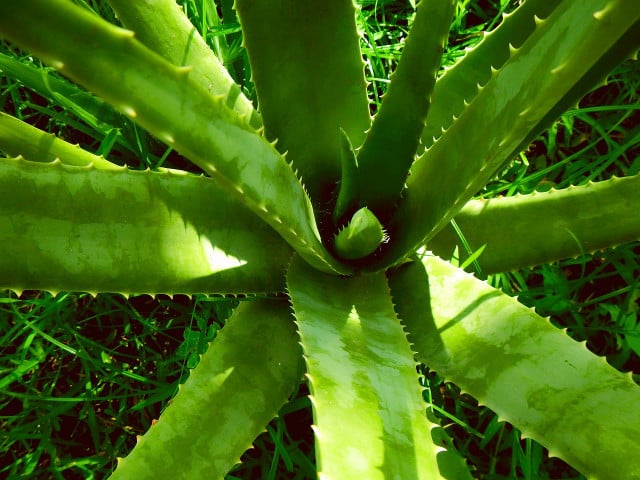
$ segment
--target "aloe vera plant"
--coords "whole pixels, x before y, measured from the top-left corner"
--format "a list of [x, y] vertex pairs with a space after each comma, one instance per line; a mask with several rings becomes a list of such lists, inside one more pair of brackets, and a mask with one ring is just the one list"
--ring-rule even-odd
[[[352, 0], [305, 1], [239, 0], [235, 2], [259, 103], [256, 110], [173, 0], [108, 0], [125, 29], [68, 0], [28, 0], [0, 3], [0, 34], [110, 104], [78, 91], [76, 95], [85, 115], [119, 124], [134, 121], [203, 170], [205, 177], [174, 170], [132, 171], [40, 131], [8, 115], [0, 114], [0, 207], [0, 287], [16, 290], [260, 295], [240, 305], [165, 412], [118, 465], [111, 479], [222, 478], [284, 403], [299, 379], [298, 362], [303, 358], [313, 406], [317, 466], [319, 478], [469, 478], [455, 450], [446, 450], [427, 416], [415, 363], [435, 369], [592, 479], [640, 479], [640, 390], [629, 376], [619, 372], [530, 309], [448, 262], [458, 245], [449, 225], [453, 218], [473, 248], [485, 247], [477, 260], [484, 272], [499, 272], [576, 255], [640, 238], [640, 175], [504, 199], [472, 200], [477, 191], [545, 126], [640, 47], [640, 3], [623, 0], [527, 0], [453, 67], [437, 77], [455, 0], [420, 1], [400, 61], [378, 113], [371, 119]], [[1, 66], [4, 73], [53, 91], [70, 85], [54, 77], [45, 78], [6, 57]]]

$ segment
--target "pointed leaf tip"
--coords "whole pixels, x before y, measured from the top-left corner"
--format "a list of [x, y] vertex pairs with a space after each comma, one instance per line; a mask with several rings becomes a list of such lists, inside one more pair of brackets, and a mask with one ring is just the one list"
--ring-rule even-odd
[[347, 226], [335, 236], [335, 247], [339, 256], [346, 259], [357, 259], [362, 258], [374, 252], [386, 239], [386, 234], [380, 222], [374, 214], [368, 208], [364, 207], [356, 212]]
[[334, 224], [339, 225], [343, 218], [354, 211], [359, 199], [358, 178], [358, 164], [355, 151], [351, 141], [347, 133], [340, 127], [341, 147], [341, 179], [339, 192], [333, 214]]

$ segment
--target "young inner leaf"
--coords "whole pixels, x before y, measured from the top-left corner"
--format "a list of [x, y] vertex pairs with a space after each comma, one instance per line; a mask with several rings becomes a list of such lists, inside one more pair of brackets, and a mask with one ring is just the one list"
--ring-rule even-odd
[[347, 226], [336, 235], [335, 240], [335, 247], [339, 256], [346, 259], [358, 259], [373, 253], [386, 238], [385, 232], [380, 222], [373, 213], [364, 206], [356, 212]]
[[356, 208], [359, 196], [358, 183], [358, 164], [355, 152], [348, 134], [342, 128], [340, 129], [341, 141], [341, 158], [342, 168], [340, 188], [333, 214], [334, 225], [339, 226], [343, 218], [350, 214]]

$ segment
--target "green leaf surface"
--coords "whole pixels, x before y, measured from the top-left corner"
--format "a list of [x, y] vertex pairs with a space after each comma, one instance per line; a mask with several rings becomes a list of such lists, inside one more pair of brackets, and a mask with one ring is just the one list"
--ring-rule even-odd
[[[571, 89], [640, 18], [640, 3], [621, 0], [587, 0], [580, 2], [562, 2], [548, 18], [538, 24], [535, 31], [521, 47], [512, 50], [511, 57], [503, 67], [496, 72], [461, 115], [430, 149], [414, 163], [405, 195], [389, 228], [391, 243], [381, 262], [385, 264], [401, 259], [438, 232], [488, 180], [522, 141]], [[425, 188], [436, 182], [440, 186], [436, 189]]]
[[0, 159], [0, 270], [0, 286], [20, 291], [24, 289], [135, 293], [257, 293], [283, 291], [284, 275], [292, 250], [276, 233], [240, 204], [232, 199], [210, 179], [174, 171], [158, 172], [131, 171], [121, 166], [111, 170], [30, 162], [18, 159]]
[[350, 221], [335, 237], [335, 248], [338, 255], [343, 258], [348, 259], [360, 259], [372, 253], [382, 244], [385, 239], [385, 233], [383, 228], [376, 216], [368, 208], [364, 207], [356, 212]]
[[418, 5], [414, 21], [405, 43], [399, 64], [391, 78], [391, 82], [364, 143], [358, 154], [358, 161], [360, 177], [360, 204], [370, 209], [384, 221], [398, 201], [410, 168], [414, 160], [429, 108], [432, 92], [456, 2], [452, 0], [422, 0]]
[[140, 437], [134, 450], [119, 463], [115, 471], [109, 478], [113, 480], [149, 480], [168, 479], [199, 480], [222, 479], [230, 468], [240, 460], [240, 455], [250, 447], [246, 438], [255, 438], [276, 414], [293, 390], [299, 374], [300, 349], [292, 316], [286, 302], [261, 300], [242, 303], [235, 311], [185, 383], [181, 386], [176, 396], [162, 414], [161, 418], [144, 436]]
[[640, 19], [621, 37], [597, 63], [590, 68], [556, 104], [545, 117], [540, 120], [537, 126], [532, 129], [530, 133], [513, 152], [513, 156], [527, 148], [544, 129], [549, 128], [554, 121], [569, 109], [577, 105], [581, 98], [597, 87], [605, 84], [607, 75], [618, 65], [625, 60], [634, 57], [640, 47]]
[[398, 267], [389, 278], [398, 314], [407, 327], [410, 339], [419, 353], [420, 360], [452, 381], [497, 412], [500, 418], [517, 426], [525, 437], [533, 438], [549, 449], [550, 455], [562, 458], [590, 478], [605, 480], [640, 480], [640, 389], [630, 377], [612, 368], [605, 360], [595, 355], [527, 307], [467, 273], [434, 256], [424, 256], [421, 260]]
[[317, 463], [319, 478], [342, 479], [365, 478], [369, 480], [391, 478], [407, 480], [440, 478], [436, 458], [436, 449], [430, 437], [431, 426], [427, 420], [413, 357], [402, 327], [395, 316], [384, 274], [380, 273], [344, 278], [326, 275], [311, 269], [298, 258], [294, 258], [287, 276], [287, 284], [305, 356], [314, 412]]
[[[23, 47], [27, 48], [66, 75], [99, 95], [169, 145], [198, 165], [230, 193], [271, 226], [309, 262], [324, 271], [345, 273], [345, 269], [329, 255], [322, 245], [309, 198], [285, 159], [239, 115], [227, 107], [225, 97], [215, 98], [189, 76], [191, 68], [174, 66], [135, 40], [133, 32], [116, 27], [70, 2], [63, 0], [27, 0], [18, 4], [0, 3], [0, 32]], [[124, 66], [116, 69], [112, 65]]]
[[505, 15], [502, 23], [490, 33], [482, 32], [483, 38], [474, 48], [466, 52], [463, 58], [446, 70], [437, 81], [433, 93], [433, 99], [428, 115], [426, 125], [422, 133], [422, 143], [426, 148], [430, 147], [463, 111], [466, 103], [470, 103], [478, 92], [480, 86], [485, 84], [492, 78], [492, 69], [500, 68], [510, 58], [510, 45], [519, 48], [536, 29], [536, 17], [545, 19], [562, 0], [526, 0], [513, 12]]
[[196, 82], [204, 87], [214, 96], [221, 95], [225, 97], [227, 106], [240, 114], [249, 118], [249, 123], [255, 128], [262, 126], [262, 120], [249, 100], [245, 97], [240, 88], [233, 80], [222, 63], [214, 54], [195, 27], [174, 0], [150, 0], [142, 1], [120, 0], [109, 0], [119, 19], [128, 28], [134, 31], [138, 40], [176, 66], [193, 66], [191, 75]]
[[236, 0], [235, 5], [243, 28], [244, 44], [247, 49], [267, 136], [271, 140], [277, 140], [280, 151], [287, 152], [287, 157], [299, 172], [315, 203], [325, 199], [340, 179], [341, 128], [345, 131], [356, 148], [363, 142], [365, 130], [369, 128], [370, 122], [364, 70], [356, 28], [354, 4], [351, 0], [317, 0], [303, 1], [277, 0]]
[[358, 164], [355, 151], [350, 139], [344, 130], [340, 129], [341, 139], [341, 177], [338, 195], [334, 209], [333, 216], [334, 225], [339, 226], [347, 216], [354, 212], [357, 207], [359, 198], [359, 183]]
[[0, 150], [9, 156], [22, 156], [32, 161], [43, 162], [52, 162], [57, 159], [66, 165], [85, 166], [91, 165], [100, 169], [120, 169], [120, 167], [99, 156], [93, 155], [76, 145], [72, 145], [51, 134], [46, 133], [28, 124], [0, 111]]
[[[618, 178], [565, 189], [511, 197], [471, 201], [456, 215], [455, 220], [472, 251], [487, 245], [477, 260], [484, 273], [502, 272], [558, 260], [640, 239], [640, 173], [632, 177]], [[450, 259], [457, 247], [460, 261], [465, 261], [467, 254], [453, 228], [449, 225], [430, 241], [427, 247], [442, 258]]]

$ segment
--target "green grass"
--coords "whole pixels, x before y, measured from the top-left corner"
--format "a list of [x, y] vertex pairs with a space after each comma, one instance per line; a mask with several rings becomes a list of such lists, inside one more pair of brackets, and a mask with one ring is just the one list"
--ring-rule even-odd
[[[115, 457], [125, 455], [160, 413], [228, 316], [238, 300], [203, 296], [147, 297], [104, 294], [25, 292], [0, 291], [0, 479], [104, 479], [115, 465]], [[604, 355], [614, 367], [640, 375], [640, 243], [636, 242], [579, 258], [491, 277], [490, 283], [519, 298], [600, 355]], [[608, 84], [593, 91], [542, 135], [478, 195], [482, 196], [511, 195], [565, 186], [640, 172], [640, 66], [629, 60], [613, 71]], [[3, 110], [88, 149], [135, 168], [169, 166], [196, 171], [190, 164], [120, 115], [105, 114], [102, 106], [68, 93], [54, 101], [46, 88], [36, 91], [0, 72], [0, 103]], [[495, 414], [433, 372], [424, 367], [425, 399], [434, 401], [440, 421], [479, 479], [582, 478], [559, 459], [549, 458], [545, 449], [530, 439], [521, 439], [517, 429], [498, 420]], [[310, 406], [303, 383], [270, 425], [227, 478], [315, 478]], [[410, 2], [361, 0], [360, 18], [372, 113], [376, 110], [401, 51], [412, 9]], [[497, 26], [501, 13], [518, 2], [472, 0], [459, 2], [443, 64], [451, 64], [482, 37], [480, 31]], [[253, 95], [247, 60], [240, 46], [239, 26], [234, 21], [219, 25], [204, 1], [188, 0], [183, 2], [200, 31], [224, 58], [236, 79]], [[102, 1], [87, 1], [89, 7], [110, 15]], [[58, 75], [39, 65], [38, 75], [45, 71], [53, 83]], [[18, 59], [22, 55], [3, 45], [2, 51]], [[92, 105], [103, 114], [93, 114]]]

